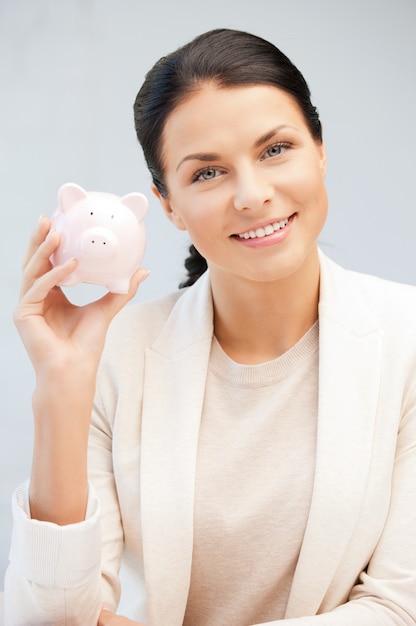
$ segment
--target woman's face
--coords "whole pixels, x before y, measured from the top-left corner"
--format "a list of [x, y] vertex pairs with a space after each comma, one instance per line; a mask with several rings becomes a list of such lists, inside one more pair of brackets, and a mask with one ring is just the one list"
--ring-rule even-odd
[[287, 277], [299, 269], [312, 254], [316, 255], [317, 239], [324, 224], [327, 212], [327, 197], [324, 181], [326, 162], [324, 147], [313, 139], [297, 104], [286, 92], [271, 86], [262, 85], [224, 88], [207, 85], [191, 95], [174, 110], [168, 118], [164, 129], [162, 156], [168, 196], [160, 200], [169, 218], [179, 229], [187, 230], [194, 245], [206, 259], [212, 273], [260, 281], [271, 281]]

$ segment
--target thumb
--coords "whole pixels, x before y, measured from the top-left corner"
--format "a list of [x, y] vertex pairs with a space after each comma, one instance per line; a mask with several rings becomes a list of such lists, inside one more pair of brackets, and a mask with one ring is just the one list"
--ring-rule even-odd
[[131, 277], [129, 289], [126, 295], [128, 301], [132, 299], [136, 295], [138, 288], [143, 281], [149, 276], [150, 272], [148, 269], [142, 268], [138, 268]]
[[109, 318], [112, 319], [136, 294], [140, 285], [150, 274], [149, 270], [142, 268], [138, 268], [134, 273], [131, 278], [128, 292], [125, 294], [120, 294], [109, 292], [99, 300], [102, 310], [105, 310]]

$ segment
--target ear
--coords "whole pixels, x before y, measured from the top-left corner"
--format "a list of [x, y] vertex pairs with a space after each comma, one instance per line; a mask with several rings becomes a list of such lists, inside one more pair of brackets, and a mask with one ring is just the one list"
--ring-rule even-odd
[[139, 193], [132, 193], [122, 197], [121, 200], [122, 203], [133, 211], [139, 221], [142, 221], [147, 211], [148, 207], [148, 200], [143, 194]]
[[59, 188], [58, 195], [58, 205], [63, 212], [65, 212], [71, 208], [74, 204], [88, 197], [88, 193], [84, 189], [78, 185], [73, 183], [66, 183]]
[[154, 184], [152, 184], [150, 188], [159, 201], [166, 215], [171, 222], [180, 230], [185, 231], [187, 230], [186, 226], [179, 215], [175, 211], [172, 207], [170, 203], [169, 198], [162, 196]]
[[327, 159], [326, 150], [324, 142], [323, 142], [318, 146], [320, 158], [320, 168], [322, 173], [322, 177], [325, 178], [327, 171]]

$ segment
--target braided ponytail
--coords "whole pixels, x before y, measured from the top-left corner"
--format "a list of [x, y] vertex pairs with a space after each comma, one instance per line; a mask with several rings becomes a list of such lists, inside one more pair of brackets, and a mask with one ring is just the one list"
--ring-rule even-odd
[[186, 259], [184, 263], [186, 269], [188, 273], [188, 277], [184, 281], [179, 284], [179, 288], [183, 288], [188, 287], [195, 283], [198, 279], [207, 269], [207, 264], [206, 260], [198, 251], [192, 243], [189, 249], [189, 255]]

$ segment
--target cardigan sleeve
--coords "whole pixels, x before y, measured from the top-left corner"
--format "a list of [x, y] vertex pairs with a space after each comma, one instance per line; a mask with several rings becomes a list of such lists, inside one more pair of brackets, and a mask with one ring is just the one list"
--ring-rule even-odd
[[95, 404], [92, 419], [89, 442], [89, 492], [86, 519], [80, 523], [63, 526], [31, 519], [29, 507], [29, 480], [17, 489], [13, 498], [13, 531], [9, 562], [5, 580], [5, 626], [25, 626], [29, 623], [34, 626], [52, 623], [57, 625], [86, 626], [95, 625], [103, 605], [115, 611], [119, 602], [120, 592], [118, 576], [123, 548], [123, 532], [112, 466], [112, 436], [106, 420], [102, 419], [100, 411]]
[[[29, 482], [26, 482], [15, 491], [12, 504], [14, 525], [10, 553], [10, 563], [6, 573], [4, 607], [6, 626], [18, 626], [29, 623], [34, 625], [47, 623], [62, 624], [73, 623], [96, 624], [101, 605], [100, 576], [101, 543], [100, 532], [100, 508], [95, 490], [90, 484], [86, 519], [82, 522], [65, 526], [31, 519], [29, 509]], [[79, 622], [67, 621], [69, 613], [75, 609], [80, 615]]]

